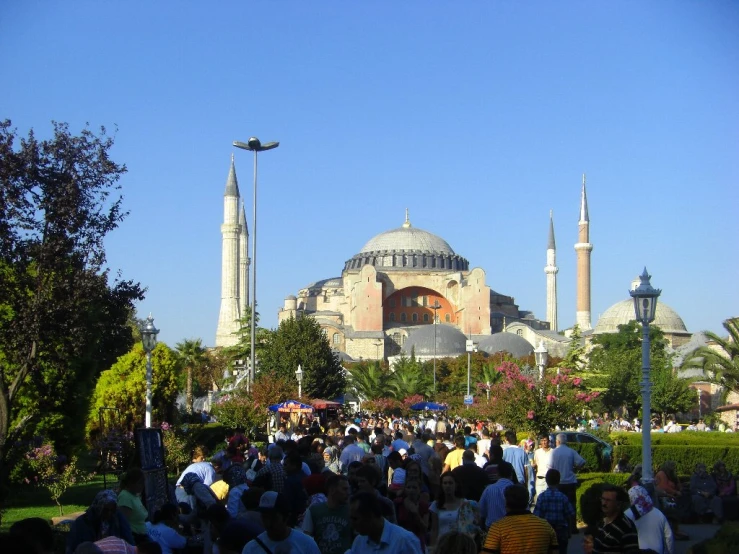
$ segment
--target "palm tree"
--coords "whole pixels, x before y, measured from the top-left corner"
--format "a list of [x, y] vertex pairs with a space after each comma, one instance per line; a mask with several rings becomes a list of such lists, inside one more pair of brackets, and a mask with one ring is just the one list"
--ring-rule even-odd
[[186, 410], [188, 414], [192, 414], [193, 408], [193, 373], [194, 369], [204, 362], [204, 356], [205, 350], [200, 339], [187, 339], [176, 344], [175, 349], [182, 364], [187, 369], [186, 394]]
[[729, 335], [725, 338], [720, 337], [714, 333], [707, 331], [704, 335], [716, 345], [699, 347], [687, 355], [681, 367], [682, 369], [698, 368], [703, 370], [708, 380], [724, 387], [726, 392], [730, 391], [739, 392], [739, 316], [725, 320], [723, 324]]
[[375, 362], [369, 365], [362, 363], [347, 369], [348, 379], [348, 384], [350, 388], [356, 396], [363, 400], [375, 400], [387, 396], [388, 373], [379, 362]]

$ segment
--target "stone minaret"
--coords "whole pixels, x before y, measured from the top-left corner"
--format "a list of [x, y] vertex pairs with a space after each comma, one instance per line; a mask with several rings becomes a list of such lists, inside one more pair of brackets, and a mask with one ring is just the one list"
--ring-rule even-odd
[[249, 237], [248, 228], [246, 220], [244, 205], [242, 200], [239, 213], [239, 222], [241, 229], [239, 240], [239, 305], [241, 318], [245, 317], [247, 312], [246, 307], [250, 305], [249, 300], [249, 276], [250, 264], [248, 243]]
[[240, 317], [239, 304], [239, 246], [241, 231], [239, 223], [239, 209], [240, 197], [233, 156], [232, 154], [230, 169], [227, 180], [224, 196], [224, 219], [221, 227], [222, 239], [222, 264], [221, 301], [216, 338], [216, 346], [231, 346], [237, 343], [237, 337], [234, 333], [238, 330]]
[[544, 270], [546, 275], [547, 283], [547, 308], [546, 315], [550, 325], [550, 330], [554, 331], [558, 331], [557, 298], [557, 280], [556, 276], [559, 270], [556, 264], [556, 249], [554, 233], [553, 216], [550, 210], [550, 221], [547, 250], [546, 259], [547, 257], [547, 264]]
[[585, 174], [583, 173], [578, 238], [575, 248], [577, 257], [577, 295], [576, 322], [582, 330], [592, 330], [591, 319], [591, 264], [590, 259], [593, 246], [589, 241], [589, 219], [587, 203]]

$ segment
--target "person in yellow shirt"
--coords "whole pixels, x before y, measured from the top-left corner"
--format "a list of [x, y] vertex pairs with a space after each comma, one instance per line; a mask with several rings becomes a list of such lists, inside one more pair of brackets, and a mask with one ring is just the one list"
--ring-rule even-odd
[[454, 439], [455, 448], [450, 452], [446, 456], [442, 473], [446, 473], [461, 465], [462, 465], [462, 459], [465, 449], [465, 439], [464, 435], [456, 435]]

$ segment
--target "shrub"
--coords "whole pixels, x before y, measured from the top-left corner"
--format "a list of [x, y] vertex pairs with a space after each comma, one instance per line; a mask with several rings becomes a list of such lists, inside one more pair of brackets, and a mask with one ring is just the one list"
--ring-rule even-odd
[[[671, 460], [677, 464], [677, 473], [685, 475], [692, 474], [696, 463], [702, 463], [710, 468], [718, 460], [723, 460], [729, 469], [733, 471], [739, 469], [739, 446], [697, 445], [688, 446], [682, 445], [652, 445], [652, 464], [655, 469], [666, 461]], [[642, 445], [616, 445], [614, 449], [614, 459], [627, 458], [632, 466], [642, 462]]]

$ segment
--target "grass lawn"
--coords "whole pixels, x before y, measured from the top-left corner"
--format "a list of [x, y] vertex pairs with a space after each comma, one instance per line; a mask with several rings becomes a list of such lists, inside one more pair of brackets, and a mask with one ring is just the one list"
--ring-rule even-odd
[[[59, 516], [59, 509], [51, 498], [45, 489], [29, 486], [13, 486], [10, 491], [4, 506], [0, 528], [1, 533], [7, 531], [11, 525], [17, 521], [31, 517], [39, 517], [50, 520], [54, 517]], [[65, 515], [86, 510], [90, 505], [96, 494], [104, 488], [104, 481], [102, 476], [95, 476], [94, 480], [73, 486], [62, 496], [61, 501]], [[116, 477], [112, 478], [113, 486], [110, 481], [112, 477], [108, 476], [108, 486], [113, 488], [117, 486]]]

